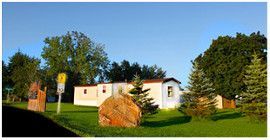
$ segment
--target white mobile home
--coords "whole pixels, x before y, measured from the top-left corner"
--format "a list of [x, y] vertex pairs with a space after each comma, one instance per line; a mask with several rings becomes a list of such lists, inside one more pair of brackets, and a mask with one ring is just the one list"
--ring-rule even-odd
[[[129, 90], [133, 88], [132, 84], [131, 83], [123, 82], [115, 82], [113, 83], [104, 83], [85, 85], [80, 85], [73, 87], [75, 88], [74, 93], [74, 104], [77, 105], [93, 106], [97, 106], [101, 105], [103, 101], [112, 95], [116, 93], [117, 93], [120, 88], [127, 94]], [[155, 103], [156, 104], [160, 106], [158, 107], [162, 109], [165, 108], [173, 108], [177, 106], [179, 104], [180, 100], [180, 89], [179, 84], [181, 83], [177, 80], [173, 78], [166, 78], [162, 79], [159, 79], [143, 80], [144, 85], [143, 89], [150, 89], [149, 94], [149, 96], [153, 98]]]

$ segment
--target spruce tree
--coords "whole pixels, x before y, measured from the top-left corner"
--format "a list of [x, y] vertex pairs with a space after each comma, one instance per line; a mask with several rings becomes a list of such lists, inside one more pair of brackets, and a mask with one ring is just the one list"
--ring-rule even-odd
[[153, 98], [149, 97], [148, 98], [149, 94], [148, 91], [151, 89], [144, 89], [143, 91], [143, 82], [138, 75], [135, 75], [134, 79], [132, 84], [134, 88], [133, 88], [128, 92], [133, 95], [133, 97], [135, 100], [137, 104], [142, 110], [142, 116], [149, 115], [157, 113], [158, 105], [154, 105]]
[[215, 108], [216, 98], [215, 100], [216, 95], [214, 91], [213, 84], [206, 76], [202, 70], [198, 68], [198, 64], [195, 60], [195, 62], [193, 62], [193, 68], [191, 73], [189, 77], [189, 84], [188, 88], [189, 92], [185, 93], [183, 97], [184, 102], [180, 107], [180, 111], [181, 111], [187, 115], [192, 117], [194, 119], [199, 119], [197, 120], [209, 118], [210, 116], [216, 112], [216, 106]]
[[266, 120], [267, 116], [267, 73], [266, 64], [262, 63], [262, 59], [258, 58], [257, 54], [254, 54], [250, 65], [248, 65], [245, 71], [245, 75], [244, 82], [246, 86], [246, 90], [242, 92], [241, 99], [243, 113], [244, 113], [252, 119]]
[[14, 90], [14, 94], [20, 99], [18, 100], [24, 100], [24, 101], [28, 99], [28, 93], [30, 84], [35, 81], [39, 79], [40, 60], [36, 58], [28, 56], [29, 55], [23, 54], [20, 50], [14, 54], [10, 59], [9, 65], [10, 73], [10, 78], [14, 84], [13, 86]]

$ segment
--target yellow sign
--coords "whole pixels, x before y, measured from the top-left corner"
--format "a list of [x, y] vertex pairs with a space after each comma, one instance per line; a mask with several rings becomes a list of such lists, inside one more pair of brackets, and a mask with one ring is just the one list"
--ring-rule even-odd
[[66, 79], [67, 77], [65, 73], [59, 73], [57, 78], [57, 82], [60, 83], [65, 83], [66, 81]]

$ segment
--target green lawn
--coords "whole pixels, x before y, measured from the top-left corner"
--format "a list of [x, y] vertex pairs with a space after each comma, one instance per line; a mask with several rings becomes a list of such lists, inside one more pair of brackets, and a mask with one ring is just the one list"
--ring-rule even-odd
[[[56, 116], [56, 111], [57, 103], [48, 103], [46, 112], [41, 114], [53, 120], [57, 123], [65, 127], [81, 136], [94, 136], [99, 137], [101, 136], [106, 137], [110, 136], [143, 137], [149, 137], [153, 136], [160, 137], [164, 136], [169, 137], [177, 136], [178, 137], [266, 137], [267, 133], [267, 126], [266, 122], [262, 123], [253, 123], [249, 122], [248, 118], [244, 117], [236, 111], [232, 110], [221, 110], [213, 117], [213, 121], [205, 121], [201, 122], [195, 121], [191, 121], [189, 117], [186, 117], [181, 113], [176, 110], [163, 110], [147, 119], [145, 121], [140, 127], [136, 128], [127, 128], [105, 127], [99, 127], [98, 122], [98, 111], [96, 107], [91, 107], [75, 106], [72, 104], [62, 103], [61, 114]], [[21, 108], [26, 109], [27, 103], [16, 103], [11, 105]]]

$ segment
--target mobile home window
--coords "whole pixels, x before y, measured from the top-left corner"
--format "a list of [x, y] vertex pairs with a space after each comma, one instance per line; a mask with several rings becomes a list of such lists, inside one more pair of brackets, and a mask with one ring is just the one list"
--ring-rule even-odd
[[87, 89], [84, 89], [84, 94], [87, 94]]
[[102, 93], [106, 93], [106, 87], [107, 86], [103, 85]]
[[173, 95], [173, 87], [172, 86], [168, 86], [168, 97], [172, 97]]

